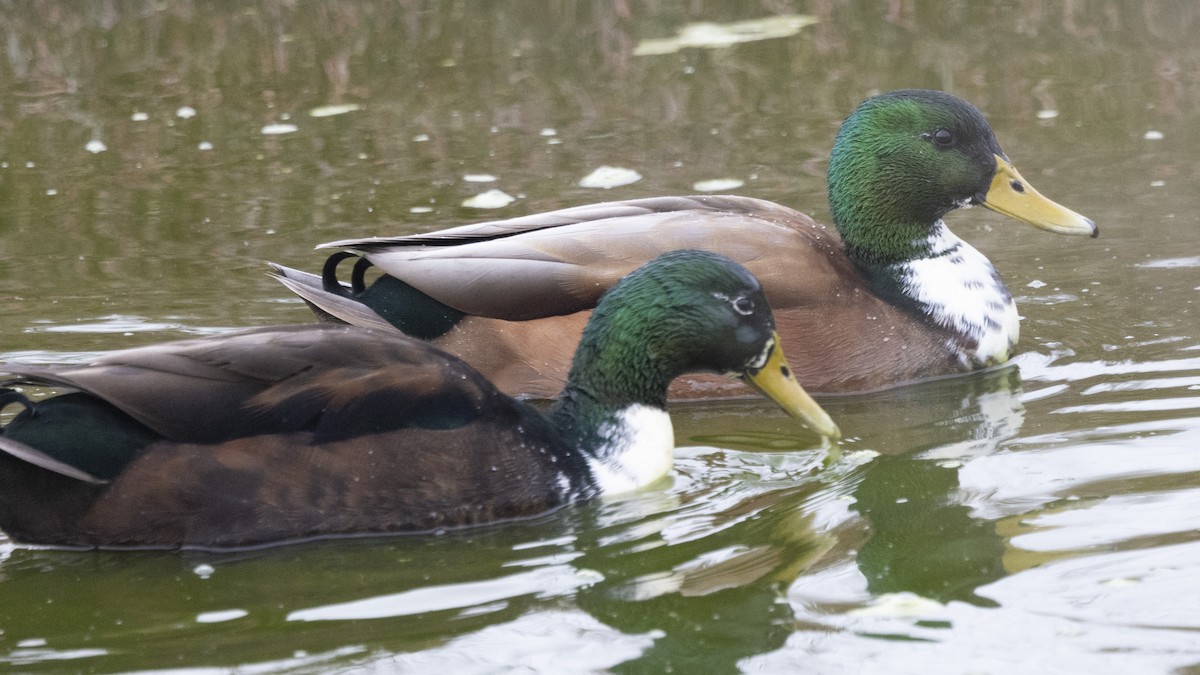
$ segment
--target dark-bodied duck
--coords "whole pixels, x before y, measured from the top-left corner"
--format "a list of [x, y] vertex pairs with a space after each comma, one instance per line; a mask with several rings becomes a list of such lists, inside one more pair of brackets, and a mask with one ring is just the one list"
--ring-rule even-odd
[[[1054, 233], [1096, 236], [1094, 222], [1041, 196], [1010, 164], [981, 113], [970, 104], [940, 91], [906, 90], [879, 95], [864, 102], [843, 122], [828, 164], [828, 196], [836, 232], [787, 207], [761, 200], [734, 196], [664, 197], [605, 203], [409, 236], [339, 241], [323, 246], [348, 249], [329, 258], [322, 277], [276, 266], [277, 276], [325, 318], [367, 325], [393, 325], [461, 356], [509, 393], [548, 397], [557, 392], [565, 379], [573, 345], [599, 295], [630, 270], [667, 249], [696, 248], [718, 252], [745, 264], [761, 281], [775, 311], [782, 340], [800, 379], [811, 392], [842, 392], [878, 389], [923, 378], [981, 369], [1008, 360], [1019, 335], [1018, 315], [1011, 295], [988, 259], [949, 230], [941, 218], [956, 208], [978, 204]], [[739, 393], [737, 384], [690, 376], [676, 383], [671, 396], [716, 396]], [[348, 286], [336, 280], [337, 263], [348, 255], [361, 256]], [[383, 275], [368, 286], [364, 269], [373, 264]]]
[[534, 515], [573, 501], [637, 489], [663, 477], [671, 467], [674, 438], [666, 407], [668, 383], [681, 373], [704, 370], [739, 376], [825, 437], [837, 438], [839, 429], [793, 379], [775, 334], [772, 313], [756, 279], [739, 264], [707, 252], [679, 251], [661, 256], [613, 287], [600, 301], [583, 335], [565, 389], [546, 414], [503, 394], [462, 361], [422, 341], [387, 331], [329, 324], [272, 328], [112, 352], [87, 365], [59, 367], [7, 364], [8, 383], [66, 388], [66, 393], [36, 401], [13, 389], [0, 389], [0, 405], [24, 407], [0, 432], [0, 528], [18, 541], [76, 547], [236, 547], [333, 535], [433, 530]]

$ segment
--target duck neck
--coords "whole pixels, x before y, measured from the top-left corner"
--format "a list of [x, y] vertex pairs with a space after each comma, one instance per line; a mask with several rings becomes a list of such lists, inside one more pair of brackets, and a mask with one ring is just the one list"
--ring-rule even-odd
[[645, 333], [619, 321], [593, 321], [585, 331], [563, 391], [548, 414], [566, 442], [585, 456], [591, 469], [594, 483], [601, 493], [617, 493], [639, 488], [665, 475], [670, 469], [674, 444], [673, 429], [666, 411], [667, 388], [672, 379], [684, 369], [667, 354], [647, 342]]
[[917, 197], [918, 186], [903, 184], [904, 170], [880, 164], [873, 153], [852, 151], [863, 143], [856, 129], [843, 131], [830, 159], [828, 197], [834, 224], [841, 238], [847, 256], [869, 281], [874, 292], [903, 307], [919, 309], [919, 300], [906, 282], [909, 267], [919, 262], [946, 255], [962, 243], [946, 227], [941, 218], [950, 206], [935, 206], [935, 200]]
[[847, 255], [863, 270], [881, 269], [936, 255], [937, 242], [946, 228], [940, 217], [945, 213], [930, 212], [922, 214], [908, 213], [891, 204], [879, 204], [880, 195], [873, 188], [866, 194], [844, 189], [838, 190], [831, 189], [829, 199], [836, 228], [843, 241]]
[[964, 367], [983, 367], [1007, 361], [1019, 336], [1019, 317], [1011, 294], [988, 259], [972, 246], [955, 235], [939, 220], [916, 249], [919, 254], [883, 264], [865, 264], [856, 260], [868, 279], [875, 293], [908, 310], [939, 329], [946, 331], [956, 356]]

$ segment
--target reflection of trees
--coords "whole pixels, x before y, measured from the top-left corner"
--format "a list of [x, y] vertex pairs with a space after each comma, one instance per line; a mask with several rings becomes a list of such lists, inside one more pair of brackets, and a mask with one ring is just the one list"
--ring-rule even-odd
[[[1182, 0], [1144, 4], [1098, 1], [1062, 5], [910, 2], [723, 3], [716, 0], [578, 3], [561, 0], [506, 2], [221, 3], [137, 2], [65, 3], [35, 0], [0, 5], [0, 162], [0, 278], [11, 297], [95, 295], [75, 313], [188, 314], [191, 303], [227, 313], [229, 324], [261, 323], [263, 308], [223, 308], [231, 287], [247, 286], [246, 298], [268, 296], [278, 289], [260, 273], [263, 257], [309, 267], [311, 243], [340, 237], [433, 228], [488, 215], [457, 206], [475, 188], [461, 183], [462, 173], [484, 171], [501, 177], [501, 189], [528, 196], [505, 212], [549, 209], [609, 197], [574, 186], [585, 171], [608, 162], [636, 166], [647, 179], [622, 191], [620, 197], [686, 192], [698, 177], [755, 176], [740, 192], [792, 203], [823, 216], [823, 164], [837, 123], [869, 90], [911, 86], [947, 88], [970, 98], [1008, 126], [1041, 124], [1032, 113], [1053, 105], [1073, 122], [1054, 127], [1057, 142], [1074, 147], [1127, 146], [1133, 139], [1125, 121], [1146, 115], [1188, 116], [1200, 98], [1200, 47], [1193, 39], [1200, 11]], [[640, 38], [667, 36], [689, 20], [728, 21], [777, 12], [813, 11], [822, 21], [792, 38], [656, 57], [630, 56]], [[335, 119], [309, 119], [305, 111], [330, 102], [358, 102], [364, 109]], [[137, 293], [110, 298], [97, 289], [116, 289], [125, 279], [155, 280], [152, 301]], [[299, 123], [298, 134], [264, 138], [258, 129], [286, 115]], [[82, 150], [93, 136], [103, 139], [109, 151], [94, 156]], [[417, 218], [408, 209], [433, 202], [438, 212]], [[199, 111], [192, 120], [174, 117], [181, 104]], [[548, 146], [542, 128], [555, 128], [562, 143]], [[1159, 173], [1195, 171], [1183, 166], [1156, 168]], [[136, 110], [150, 115], [143, 123], [129, 119]]]
[[[200, 3], [59, 3], [46, 0], [0, 7], [0, 29], [8, 46], [0, 60], [0, 89], [16, 96], [0, 120], [10, 134], [24, 117], [48, 118], [70, 126], [104, 124], [106, 133], [135, 133], [141, 162], [170, 154], [178, 133], [140, 139], [152, 126], [126, 124], [132, 108], [169, 112], [184, 102], [197, 108], [209, 140], [230, 142], [242, 133], [219, 122], [262, 123], [283, 112], [298, 113], [329, 100], [368, 99], [372, 104], [354, 124], [376, 155], [400, 176], [430, 172], [453, 178], [461, 161], [489, 160], [553, 172], [553, 165], [498, 135], [483, 149], [472, 139], [456, 144], [454, 130], [472, 127], [536, 131], [545, 126], [582, 125], [580, 137], [619, 130], [626, 134], [653, 127], [666, 148], [685, 148], [716, 128], [756, 150], [778, 142], [746, 109], [770, 116], [770, 129], [789, 128], [814, 144], [797, 150], [823, 154], [831, 129], [808, 129], [812, 117], [838, 120], [869, 90], [911, 85], [951, 88], [999, 115], [1023, 117], [1052, 101], [1075, 101], [1084, 82], [1137, 88], [1138, 95], [1104, 97], [1104, 105], [1088, 106], [1076, 117], [1142, 114], [1149, 102], [1162, 111], [1191, 111], [1199, 98], [1200, 47], [1192, 39], [1199, 11], [1190, 3], [1079, 2], [1050, 7], [1028, 0], [1013, 5], [898, 2], [814, 3], [821, 21], [804, 37], [716, 51], [690, 50], [676, 57], [634, 58], [629, 55], [639, 38], [664, 35], [690, 20], [728, 20], [777, 11], [798, 11], [791, 3], [770, 0], [753, 9], [719, 2], [577, 3], [558, 0], [539, 2], [261, 3], [254, 7]], [[64, 156], [87, 130], [31, 135], [44, 157]], [[440, 133], [414, 157], [409, 139], [417, 131]]]

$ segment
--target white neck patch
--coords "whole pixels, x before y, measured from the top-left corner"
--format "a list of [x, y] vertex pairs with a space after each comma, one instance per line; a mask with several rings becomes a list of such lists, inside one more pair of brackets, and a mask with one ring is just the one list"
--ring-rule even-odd
[[962, 341], [951, 341], [951, 347], [957, 351], [964, 365], [985, 366], [1006, 362], [1019, 336], [1019, 316], [1011, 295], [986, 257], [951, 232], [941, 220], [928, 240], [931, 252], [928, 257], [899, 264], [900, 278], [905, 294], [919, 302], [938, 325], [952, 330], [966, 339]]
[[617, 413], [616, 421], [605, 425], [598, 432], [605, 442], [588, 461], [597, 489], [604, 495], [633, 491], [654, 482], [667, 474], [673, 466], [674, 435], [670, 417], [665, 410], [635, 403]]

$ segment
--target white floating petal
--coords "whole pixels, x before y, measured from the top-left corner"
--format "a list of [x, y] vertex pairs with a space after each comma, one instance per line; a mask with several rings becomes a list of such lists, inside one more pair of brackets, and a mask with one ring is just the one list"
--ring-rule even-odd
[[605, 165], [598, 168], [580, 180], [579, 186], [586, 188], [594, 188], [607, 189], [631, 184], [639, 181], [643, 178], [638, 172], [630, 169]]
[[195, 109], [189, 106], [183, 106], [178, 108], [176, 112], [176, 116], [183, 119], [188, 119], [194, 117], [197, 113]]
[[137, 122], [147, 121], [149, 119], [149, 115], [147, 113], [138, 111], [139, 112], [134, 112], [131, 116], [131, 120]]
[[727, 178], [715, 179], [700, 181], [693, 184], [693, 189], [702, 192], [715, 192], [726, 191], [736, 189], [744, 185], [744, 181], [737, 179]]
[[107, 150], [107, 146], [99, 139], [94, 139], [85, 144], [85, 149], [92, 154], [96, 154], [104, 152]]
[[492, 189], [469, 198], [463, 201], [462, 205], [469, 208], [490, 209], [501, 208], [513, 202], [515, 198], [500, 190], [496, 189]]
[[1047, 120], [1057, 118], [1059, 114], [1058, 110], [1050, 109], [1044, 109], [1037, 112], [1036, 115], [1038, 119]]
[[248, 615], [247, 611], [243, 609], [232, 609], [225, 610], [206, 612], [197, 615], [195, 619], [197, 623], [216, 623], [239, 619]]
[[198, 144], [197, 149], [203, 151], [209, 151], [213, 149], [213, 144], [207, 141], [203, 141]]
[[497, 177], [489, 174], [467, 174], [463, 176], [463, 180], [467, 182], [482, 183], [498, 181]]
[[1164, 138], [1164, 134], [1160, 131], [1154, 130], [1150, 130], [1144, 133], [1143, 139], [1148, 140], [1161, 140]]
[[727, 23], [698, 22], [684, 25], [674, 37], [641, 40], [634, 50], [634, 55], [657, 55], [674, 53], [685, 48], [724, 48], [738, 43], [795, 36], [802, 28], [819, 22], [815, 16], [791, 14]]
[[261, 133], [265, 135], [279, 135], [293, 133], [299, 130], [296, 125], [288, 123], [278, 123], [276, 124], [270, 124], [263, 127], [262, 126]]
[[316, 107], [309, 111], [309, 116], [317, 118], [335, 116], [344, 114], [360, 110], [361, 106], [354, 104], [341, 104], [339, 105], [329, 105]]

